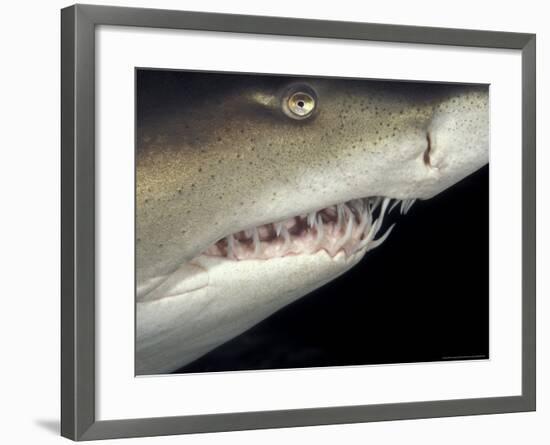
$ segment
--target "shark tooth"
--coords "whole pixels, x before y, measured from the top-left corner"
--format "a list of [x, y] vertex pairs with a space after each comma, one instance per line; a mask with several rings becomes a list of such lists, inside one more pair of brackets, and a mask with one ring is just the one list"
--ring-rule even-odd
[[283, 252], [286, 254], [290, 246], [291, 238], [290, 240], [290, 235], [285, 225], [283, 224], [282, 226], [281, 233], [283, 237], [284, 241], [283, 248]]
[[254, 228], [253, 232], [253, 236], [254, 256], [257, 257], [258, 257], [260, 252], [261, 242], [259, 238], [259, 234], [257, 228]]
[[233, 235], [230, 235], [226, 237], [227, 243], [227, 257], [231, 259], [233, 259], [235, 258], [234, 251], [234, 239]]
[[307, 216], [307, 223], [309, 227], [314, 227], [315, 222], [316, 218], [317, 212], [309, 212]]
[[370, 229], [365, 237], [357, 246], [355, 250], [356, 252], [360, 250], [369, 244], [373, 239], [378, 229], [379, 220], [376, 220], [372, 226], [371, 225]]
[[342, 221], [345, 215], [344, 210], [344, 204], [337, 204], [337, 222], [334, 230], [337, 234], [340, 230], [342, 225]]
[[321, 245], [324, 238], [324, 225], [323, 223], [320, 214], [316, 219], [316, 225], [317, 233], [313, 250], [314, 251], [318, 250], [318, 249]]
[[349, 240], [353, 231], [353, 218], [350, 214], [344, 235], [337, 242], [334, 247], [334, 253], [338, 252]]
[[405, 208], [404, 214], [407, 214], [408, 212], [412, 207], [416, 200], [417, 199], [410, 199]]
[[395, 207], [401, 202], [399, 199], [396, 199], [389, 209], [388, 212], [389, 215]]
[[392, 231], [395, 226], [395, 224], [393, 224], [381, 237], [375, 240], [368, 246], [367, 250], [371, 250], [377, 247], [383, 243], [388, 237]]

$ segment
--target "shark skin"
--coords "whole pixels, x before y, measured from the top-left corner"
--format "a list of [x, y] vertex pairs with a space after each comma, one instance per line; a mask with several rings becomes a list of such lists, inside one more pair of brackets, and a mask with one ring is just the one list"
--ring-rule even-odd
[[138, 71], [136, 158], [136, 375], [169, 373], [193, 361], [260, 322], [274, 312], [348, 271], [371, 249], [379, 246], [392, 230], [383, 225], [384, 216], [395, 206], [404, 214], [416, 199], [429, 199], [489, 163], [489, 95], [488, 86], [275, 76], [174, 73], [171, 79], [181, 85], [176, 89], [167, 81], [166, 94], [160, 97], [147, 92], [147, 71]]

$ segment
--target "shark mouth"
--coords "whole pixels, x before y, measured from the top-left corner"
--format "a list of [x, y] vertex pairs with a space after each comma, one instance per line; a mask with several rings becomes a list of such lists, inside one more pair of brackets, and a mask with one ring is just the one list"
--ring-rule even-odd
[[208, 256], [221, 257], [232, 260], [269, 259], [291, 255], [314, 254], [324, 249], [332, 258], [342, 251], [348, 257], [358, 252], [371, 250], [382, 244], [388, 237], [395, 225], [391, 225], [381, 236], [377, 237], [381, 230], [385, 216], [400, 204], [400, 214], [407, 214], [416, 199], [395, 200], [391, 198], [369, 197], [361, 199], [356, 199], [290, 218], [286, 220], [262, 225], [234, 233], [219, 240], [202, 253]]

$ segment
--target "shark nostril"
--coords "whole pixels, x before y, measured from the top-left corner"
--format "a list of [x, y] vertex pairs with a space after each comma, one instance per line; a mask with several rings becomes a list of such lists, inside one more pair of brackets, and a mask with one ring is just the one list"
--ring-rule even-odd
[[426, 166], [431, 167], [431, 157], [430, 159], [432, 146], [431, 143], [431, 137], [429, 132], [426, 133], [427, 146], [424, 152], [423, 157], [423, 161]]

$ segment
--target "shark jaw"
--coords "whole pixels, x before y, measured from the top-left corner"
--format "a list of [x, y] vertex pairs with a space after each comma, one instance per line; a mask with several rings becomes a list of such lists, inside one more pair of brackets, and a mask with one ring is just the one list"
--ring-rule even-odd
[[265, 260], [292, 255], [315, 254], [323, 249], [331, 258], [342, 252], [347, 257], [374, 249], [385, 241], [396, 224], [392, 225], [381, 235], [385, 216], [401, 203], [401, 214], [407, 213], [415, 201], [414, 199], [404, 200], [396, 200], [392, 203], [392, 198], [370, 197], [361, 199], [355, 199], [284, 220], [242, 230], [222, 238], [205, 250], [204, 255], [240, 261], [244, 260], [259, 259]]
[[[283, 270], [283, 264], [300, 270], [302, 262], [311, 261], [313, 256], [317, 260], [332, 261], [337, 268], [347, 269], [358, 262], [369, 251], [381, 245], [389, 236], [395, 226], [383, 227], [389, 213], [398, 206], [402, 215], [409, 211], [416, 199], [397, 199], [378, 197], [369, 197], [360, 199], [354, 199], [283, 220], [237, 231], [218, 240], [193, 259], [183, 264], [171, 274], [154, 278], [137, 290], [138, 302], [152, 301], [169, 297], [189, 295], [212, 284], [211, 276], [215, 268], [223, 268], [225, 281], [246, 279], [245, 275], [231, 276], [232, 269], [237, 273], [261, 268], [274, 266], [277, 259], [278, 269], [283, 276], [288, 273]], [[331, 280], [323, 280], [322, 272], [318, 271], [320, 286]]]

